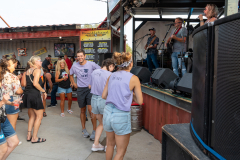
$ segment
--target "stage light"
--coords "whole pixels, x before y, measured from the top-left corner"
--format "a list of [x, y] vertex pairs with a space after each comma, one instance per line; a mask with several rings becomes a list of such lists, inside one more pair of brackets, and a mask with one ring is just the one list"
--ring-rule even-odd
[[145, 0], [134, 0], [133, 3], [137, 6], [135, 7], [140, 7], [142, 5], [147, 1]]
[[10, 40], [12, 40], [11, 38]]
[[63, 38], [61, 37], [60, 35], [59, 39]]

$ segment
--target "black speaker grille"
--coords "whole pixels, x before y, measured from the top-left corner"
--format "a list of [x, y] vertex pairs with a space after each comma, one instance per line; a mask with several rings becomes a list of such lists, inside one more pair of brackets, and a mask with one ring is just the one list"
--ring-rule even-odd
[[216, 84], [214, 90], [216, 90], [216, 100], [215, 105], [216, 111], [215, 116], [215, 141], [213, 145], [214, 150], [223, 156], [224, 158], [234, 160], [240, 159], [240, 121], [240, 31], [239, 33], [240, 19], [220, 25], [215, 28], [215, 42], [218, 43], [215, 54], [215, 62], [217, 62], [214, 73], [216, 77]]

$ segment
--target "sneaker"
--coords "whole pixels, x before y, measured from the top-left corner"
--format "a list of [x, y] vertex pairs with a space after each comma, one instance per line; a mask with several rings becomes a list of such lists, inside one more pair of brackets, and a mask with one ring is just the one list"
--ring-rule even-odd
[[103, 151], [105, 147], [100, 144], [98, 145], [94, 145], [93, 143], [92, 148], [91, 150], [94, 151]]
[[90, 137], [90, 140], [94, 141], [95, 139], [95, 131], [93, 131]]
[[88, 138], [89, 136], [89, 134], [85, 128], [83, 131], [82, 129], [82, 133], [84, 138]]
[[61, 117], [65, 117], [65, 114], [63, 113], [60, 114]]
[[18, 146], [22, 144], [22, 142], [20, 140]]
[[56, 105], [51, 105], [51, 104], [46, 107], [56, 107]]

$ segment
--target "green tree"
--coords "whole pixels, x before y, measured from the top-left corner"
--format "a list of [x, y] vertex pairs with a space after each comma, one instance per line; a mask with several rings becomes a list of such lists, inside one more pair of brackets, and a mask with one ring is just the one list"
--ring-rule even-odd
[[126, 52], [130, 52], [132, 55], [132, 49], [127, 43], [126, 45]]

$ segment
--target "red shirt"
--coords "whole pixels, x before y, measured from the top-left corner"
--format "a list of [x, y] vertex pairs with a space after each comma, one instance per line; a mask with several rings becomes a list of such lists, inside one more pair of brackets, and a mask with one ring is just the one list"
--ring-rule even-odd
[[72, 64], [69, 58], [65, 59], [65, 61], [67, 65], [69, 70], [71, 69]]

